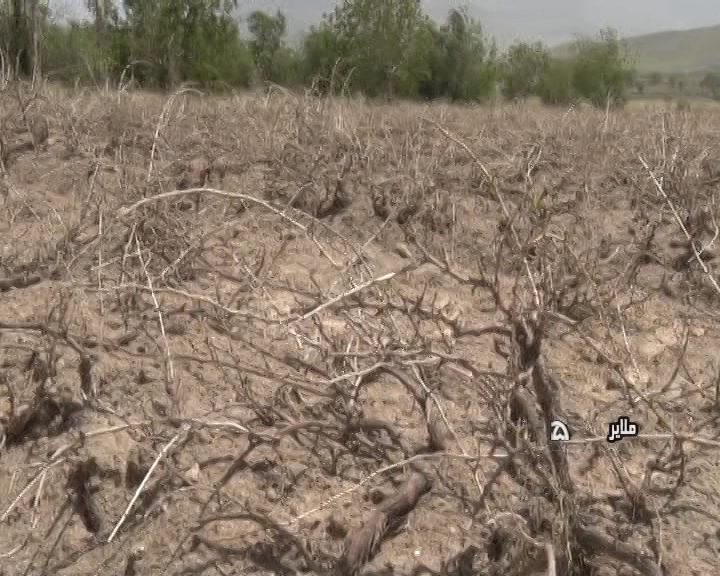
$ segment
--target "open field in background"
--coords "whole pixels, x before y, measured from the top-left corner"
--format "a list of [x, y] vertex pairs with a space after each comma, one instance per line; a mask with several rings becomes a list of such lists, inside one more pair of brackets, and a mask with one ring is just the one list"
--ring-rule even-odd
[[[637, 82], [629, 89], [629, 98], [634, 99], [693, 99], [702, 98], [709, 99], [714, 95], [703, 82], [708, 73], [717, 73], [720, 69], [720, 25], [684, 30], [672, 30], [625, 38], [622, 41], [628, 55], [632, 60]], [[576, 52], [575, 42], [567, 42], [552, 48], [552, 54], [559, 57], [569, 58]]]
[[647, 97], [631, 98], [626, 105], [627, 110], [637, 112], [642, 111], [655, 113], [664, 111], [668, 112], [681, 111], [689, 109], [698, 113], [708, 113], [712, 114], [720, 112], [720, 101], [705, 98], [681, 97], [671, 98], [657, 98]]
[[[111, 574], [411, 574], [704, 576], [720, 568], [720, 382], [717, 265], [720, 112], [712, 107], [681, 112], [648, 107], [609, 114], [589, 109], [551, 110], [532, 105], [496, 108], [370, 104], [286, 96], [221, 98], [132, 94], [37, 95], [10, 86], [1, 96], [3, 152], [0, 234], [0, 571], [7, 576]], [[625, 414], [639, 424], [642, 436], [607, 445], [608, 422]], [[548, 422], [560, 416], [573, 430], [573, 444], [547, 445]], [[33, 129], [41, 116], [48, 121], [49, 139]]]
[[720, 46], [720, 25], [684, 30], [674, 30], [628, 38], [627, 43], [628, 49], [637, 59], [638, 71], [643, 72], [659, 72], [665, 74], [679, 74], [697, 72], [704, 72], [720, 69], [720, 56], [717, 51]]
[[[685, 30], [672, 30], [625, 38], [624, 42], [630, 55], [635, 59], [638, 72], [642, 74], [658, 72], [664, 75], [678, 74], [683, 76], [698, 73], [702, 74], [706, 72], [720, 69], [720, 25]], [[557, 56], [566, 56], [572, 53], [573, 47], [572, 43], [565, 43], [552, 49]]]

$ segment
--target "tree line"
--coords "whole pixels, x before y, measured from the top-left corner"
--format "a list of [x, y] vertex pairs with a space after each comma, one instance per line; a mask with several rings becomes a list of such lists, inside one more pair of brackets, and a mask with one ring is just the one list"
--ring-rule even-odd
[[444, 23], [437, 23], [423, 11], [420, 0], [344, 0], [306, 33], [299, 46], [291, 46], [287, 38], [287, 18], [280, 12], [272, 14], [256, 10], [246, 20], [249, 35], [241, 35], [236, 0], [85, 0], [93, 18], [87, 22], [56, 23], [43, 0], [0, 0], [0, 40], [2, 44], [4, 69], [25, 77], [40, 74], [61, 82], [132, 83], [147, 89], [170, 89], [184, 82], [195, 82], [209, 89], [277, 84], [291, 89], [303, 87], [321, 95], [361, 93], [370, 98], [445, 99], [452, 101], [488, 101], [500, 93], [509, 100], [536, 97], [549, 104], [563, 105], [583, 99], [599, 106], [623, 104], [634, 77], [632, 62], [627, 58], [620, 38], [610, 29], [595, 37], [576, 41], [572, 55], [557, 59], [544, 44], [518, 42], [502, 53], [479, 23], [462, 10], [452, 9]]

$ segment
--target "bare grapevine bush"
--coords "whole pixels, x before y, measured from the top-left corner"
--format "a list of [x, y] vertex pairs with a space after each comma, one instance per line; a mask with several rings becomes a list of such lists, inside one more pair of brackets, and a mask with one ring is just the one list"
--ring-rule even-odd
[[[527, 104], [494, 108], [392, 105], [277, 95], [215, 99], [184, 91], [165, 98], [143, 94], [33, 94], [22, 84], [2, 94], [2, 143], [24, 141], [21, 107], [45, 118], [50, 131], [43, 147], [28, 143], [3, 157], [0, 265], [0, 551], [3, 574], [333, 574], [584, 575], [705, 575], [718, 571], [720, 375], [714, 352], [720, 340], [716, 309], [720, 292], [713, 267], [718, 233], [718, 110], [555, 111]], [[624, 415], [639, 427], [639, 435], [608, 443], [609, 424]], [[554, 420], [565, 422], [572, 436], [568, 442], [550, 441]]]

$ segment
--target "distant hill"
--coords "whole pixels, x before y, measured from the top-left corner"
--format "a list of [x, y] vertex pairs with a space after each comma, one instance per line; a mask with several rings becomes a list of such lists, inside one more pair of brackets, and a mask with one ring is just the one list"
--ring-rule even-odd
[[[686, 74], [720, 69], [720, 24], [716, 26], [655, 33], [631, 37], [625, 39], [629, 52], [636, 60], [636, 67], [640, 73], [657, 72], [665, 74]], [[569, 55], [572, 48], [572, 43], [564, 43], [554, 48], [553, 53], [560, 57]]]

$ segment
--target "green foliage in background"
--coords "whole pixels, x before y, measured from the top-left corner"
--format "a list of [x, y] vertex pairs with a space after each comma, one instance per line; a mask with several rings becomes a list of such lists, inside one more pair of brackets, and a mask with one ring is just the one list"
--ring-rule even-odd
[[708, 91], [713, 99], [720, 100], [720, 73], [711, 72], [706, 74], [700, 83], [701, 88]]
[[633, 80], [633, 71], [632, 64], [626, 56], [621, 42], [616, 32], [612, 30], [606, 30], [600, 33], [599, 39], [584, 39], [577, 42], [577, 52], [573, 64], [573, 87], [579, 96], [586, 99], [596, 106], [602, 107], [608, 104], [614, 107], [624, 104], [627, 98], [627, 89]]
[[520, 99], [535, 95], [539, 95], [542, 84], [550, 63], [549, 50], [541, 43], [530, 44], [523, 42], [517, 42], [510, 47], [502, 63], [502, 87], [503, 95], [509, 99]]
[[275, 15], [270, 15], [262, 11], [255, 11], [248, 17], [248, 27], [253, 39], [249, 43], [250, 48], [257, 71], [259, 80], [287, 86], [300, 82], [302, 66], [298, 53], [285, 45], [285, 39], [287, 32], [287, 23], [284, 14], [278, 10]]
[[340, 63], [341, 78], [348, 79], [347, 86], [352, 92], [360, 90], [371, 97], [384, 95], [390, 97], [397, 94], [401, 79], [410, 58], [414, 40], [422, 20], [422, 11], [419, 0], [345, 0], [325, 19], [330, 29], [337, 38], [338, 53], [334, 55]]
[[[419, 0], [345, 0], [308, 31], [297, 50], [286, 43], [287, 23], [283, 13], [253, 12], [246, 21], [250, 38], [242, 38], [236, 16], [237, 0], [86, 0], [92, 21], [62, 25], [54, 22], [43, 1], [8, 0], [0, 5], [0, 43], [20, 77], [39, 72], [55, 80], [100, 85], [134, 82], [139, 87], [170, 89], [188, 81], [209, 89], [233, 87], [242, 88], [273, 83], [289, 87], [310, 87], [320, 94], [361, 94], [373, 98], [446, 99], [452, 101], [486, 101], [495, 97], [499, 88], [506, 99], [538, 97], [548, 104], [564, 105], [584, 98], [598, 106], [623, 104], [627, 87], [636, 80], [617, 34], [606, 30], [598, 38], [578, 40], [571, 58], [555, 59], [543, 44], [516, 43], [502, 56], [480, 25], [463, 10], [451, 9], [445, 22], [438, 24], [425, 13]], [[715, 85], [708, 79], [708, 91]]]
[[436, 98], [444, 97], [454, 100], [485, 100], [495, 93], [495, 46], [485, 38], [479, 25], [462, 11], [452, 10], [445, 25], [438, 26], [422, 11], [419, 0], [345, 0], [317, 26], [312, 28], [304, 39], [303, 56], [306, 82], [313, 84], [321, 93], [338, 92], [343, 89], [351, 93], [361, 92], [370, 97]]
[[628, 57], [618, 36], [613, 30], [604, 30], [595, 38], [582, 38], [576, 42], [572, 56], [567, 58], [552, 57], [546, 47], [541, 44], [517, 43], [510, 47], [503, 61], [502, 90], [505, 98], [516, 99], [538, 96], [547, 105], [565, 105], [581, 100], [587, 101], [598, 107], [615, 107], [623, 105], [627, 98], [628, 87], [637, 83], [632, 64]]
[[574, 102], [578, 99], [574, 86], [574, 64], [572, 60], [558, 59], [551, 59], [548, 64], [544, 72], [538, 88], [538, 95], [545, 104], [556, 106], [563, 106], [568, 105]]

